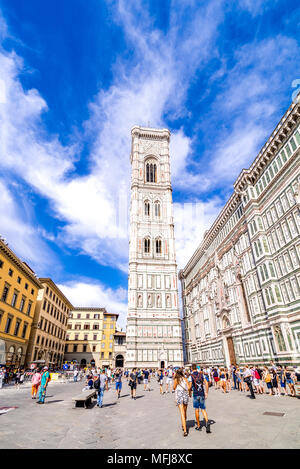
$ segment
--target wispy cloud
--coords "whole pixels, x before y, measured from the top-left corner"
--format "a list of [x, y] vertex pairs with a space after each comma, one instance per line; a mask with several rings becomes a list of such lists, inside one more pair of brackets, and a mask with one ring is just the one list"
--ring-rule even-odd
[[[270, 128], [279, 107], [273, 101], [283, 85], [281, 69], [291, 70], [292, 60], [298, 53], [297, 42], [282, 36], [255, 42], [238, 48], [231, 58], [221, 57], [218, 45], [220, 29], [228, 7], [220, 0], [208, 2], [189, 1], [171, 2], [169, 26], [165, 32], [155, 27], [146, 3], [122, 1], [109, 3], [115, 20], [123, 30], [128, 53], [112, 64], [113, 78], [109, 89], [99, 91], [89, 105], [90, 117], [84, 124], [83, 135], [77, 131], [69, 139], [77, 143], [69, 146], [62, 145], [58, 136], [48, 134], [41, 119], [48, 109], [46, 101], [37, 90], [24, 90], [18, 77], [24, 68], [23, 60], [14, 53], [8, 53], [0, 48], [0, 167], [23, 180], [48, 201], [54, 218], [59, 219], [61, 227], [56, 238], [57, 243], [70, 247], [93, 258], [100, 263], [127, 271], [128, 241], [127, 215], [129, 210], [130, 174], [130, 130], [133, 125], [165, 126], [188, 114], [186, 101], [190, 86], [198, 72], [203, 71], [212, 58], [219, 62], [220, 68], [212, 73], [211, 80], [206, 86], [218, 85], [218, 89], [208, 111], [201, 117], [201, 132], [207, 145], [198, 155], [193, 148], [199, 148], [199, 138], [197, 132], [190, 131], [188, 135], [183, 125], [173, 131], [171, 143], [171, 156], [173, 187], [185, 194], [188, 200], [198, 200], [202, 193], [224, 186], [227, 190], [241, 168], [251, 161]], [[177, 253], [180, 264], [216, 215], [221, 203], [220, 198], [206, 197], [206, 202], [199, 200], [202, 208], [189, 233], [177, 234]], [[81, 143], [88, 140], [92, 151], [88, 154], [89, 170], [83, 177], [75, 172], [75, 163], [80, 157]], [[40, 239], [50, 239], [52, 234], [46, 229], [37, 231]], [[223, 119], [224, 125], [212, 131], [216, 114]], [[259, 13], [245, 0], [243, 9], [254, 15]], [[7, 34], [7, 28], [0, 16], [0, 39]], [[178, 215], [184, 210], [181, 203], [174, 207]]]

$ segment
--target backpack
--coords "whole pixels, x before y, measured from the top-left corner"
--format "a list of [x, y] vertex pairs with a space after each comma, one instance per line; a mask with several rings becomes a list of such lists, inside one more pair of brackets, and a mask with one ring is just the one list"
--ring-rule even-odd
[[100, 378], [97, 378], [94, 382], [93, 384], [95, 389], [99, 389], [100, 387]]
[[265, 378], [265, 382], [268, 383], [270, 383], [272, 378], [271, 377], [270, 373], [267, 373]]
[[191, 374], [193, 383], [194, 384], [194, 388], [197, 394], [203, 394], [204, 392], [204, 383], [203, 376], [198, 372], [196, 378], [195, 375], [193, 373]]

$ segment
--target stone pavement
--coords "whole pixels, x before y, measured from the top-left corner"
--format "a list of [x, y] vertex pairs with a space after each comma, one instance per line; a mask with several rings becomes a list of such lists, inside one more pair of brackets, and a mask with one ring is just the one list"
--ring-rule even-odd
[[[210, 388], [207, 406], [209, 418], [214, 422], [211, 426], [212, 434], [206, 434], [204, 427], [200, 433], [194, 430], [194, 413], [191, 400], [188, 409], [188, 417], [189, 435], [185, 439], [182, 435], [179, 412], [174, 402], [174, 394], [160, 395], [157, 381], [151, 380], [152, 392], [143, 392], [143, 385], [138, 386], [136, 402], [130, 398], [130, 389], [126, 381], [123, 382], [122, 397], [118, 400], [113, 388], [104, 394], [104, 406], [100, 409], [95, 405], [89, 409], [79, 408], [74, 409], [71, 398], [80, 392], [84, 385], [82, 382], [65, 384], [50, 382], [48, 389], [48, 394], [45, 405], [37, 405], [35, 400], [31, 399], [28, 385], [18, 390], [11, 388], [0, 389], [0, 407], [18, 407], [0, 416], [0, 449], [7, 448], [76, 448], [80, 449], [95, 448], [120, 449], [145, 448], [155, 449], [230, 448], [300, 448], [300, 399], [285, 397], [258, 396], [256, 400], [249, 399], [245, 393], [235, 391], [225, 394]], [[264, 412], [284, 412], [284, 417], [263, 415]]]

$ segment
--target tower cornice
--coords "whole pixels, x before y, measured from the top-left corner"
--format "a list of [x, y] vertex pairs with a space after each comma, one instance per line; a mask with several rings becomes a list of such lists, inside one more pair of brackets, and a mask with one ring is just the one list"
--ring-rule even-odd
[[132, 138], [133, 137], [146, 138], [148, 139], [155, 140], [164, 140], [166, 139], [169, 143], [171, 133], [168, 129], [164, 128], [165, 129], [159, 129], [144, 127], [138, 126], [134, 126], [131, 131]]

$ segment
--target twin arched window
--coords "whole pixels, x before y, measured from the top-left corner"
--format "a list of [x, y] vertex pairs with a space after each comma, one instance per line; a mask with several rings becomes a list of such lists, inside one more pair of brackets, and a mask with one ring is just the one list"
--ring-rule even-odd
[[[154, 206], [154, 212], [155, 218], [160, 218], [161, 216], [161, 206], [159, 201], [155, 201]], [[146, 217], [150, 217], [150, 203], [147, 199], [144, 203], [144, 213]]]
[[[155, 240], [155, 253], [158, 254], [162, 254], [162, 240], [159, 238]], [[151, 245], [150, 240], [150, 238], [145, 238], [144, 241], [144, 253], [149, 254], [150, 254]]]

